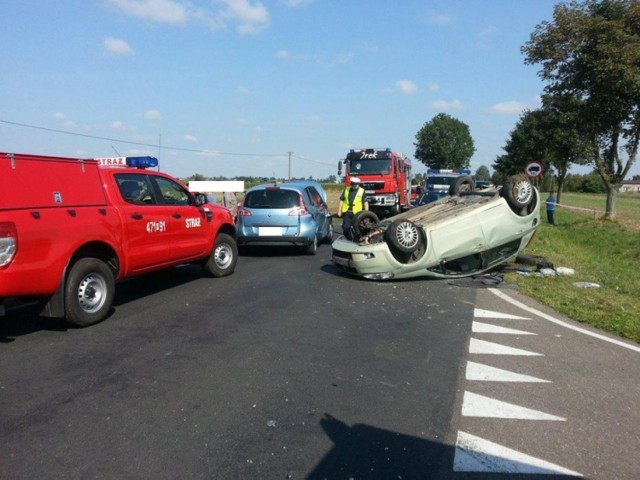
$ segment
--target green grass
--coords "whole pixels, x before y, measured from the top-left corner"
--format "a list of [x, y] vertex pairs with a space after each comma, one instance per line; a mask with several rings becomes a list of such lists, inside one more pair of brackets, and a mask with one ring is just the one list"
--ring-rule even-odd
[[[572, 276], [544, 277], [523, 276], [516, 273], [507, 273], [506, 280], [511, 283], [516, 283], [524, 294], [534, 298], [575, 320], [640, 343], [640, 196], [620, 195], [617, 207], [617, 219], [613, 221], [603, 220], [600, 214], [596, 214], [560, 208], [556, 210], [556, 228], [546, 224], [546, 212], [542, 212], [544, 220], [534, 239], [525, 252], [526, 256], [542, 256], [552, 262], [556, 268], [562, 266], [574, 269], [576, 273]], [[604, 195], [563, 194], [561, 202], [568, 205], [604, 210]], [[601, 285], [599, 289], [586, 289], [573, 286], [574, 282], [592, 282]]]

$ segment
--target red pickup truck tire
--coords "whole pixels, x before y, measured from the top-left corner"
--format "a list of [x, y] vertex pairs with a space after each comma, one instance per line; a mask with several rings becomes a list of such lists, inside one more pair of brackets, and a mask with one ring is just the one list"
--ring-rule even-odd
[[80, 258], [71, 268], [65, 283], [65, 315], [67, 322], [74, 326], [81, 327], [90, 326], [103, 320], [108, 314], [112, 306], [115, 293], [115, 281], [113, 273], [106, 263], [96, 258]]
[[237, 262], [238, 254], [238, 248], [236, 243], [230, 235], [223, 233], [219, 233], [216, 238], [214, 248], [208, 260], [203, 263], [203, 268], [206, 275], [213, 277], [221, 277], [229, 275], [234, 271]]

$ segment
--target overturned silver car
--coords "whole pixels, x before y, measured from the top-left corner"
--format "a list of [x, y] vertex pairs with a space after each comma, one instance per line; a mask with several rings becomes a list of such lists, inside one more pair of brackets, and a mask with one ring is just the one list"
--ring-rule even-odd
[[469, 276], [484, 272], [515, 258], [531, 241], [540, 222], [540, 196], [526, 175], [516, 175], [508, 178], [503, 186], [477, 191], [464, 185], [450, 196], [435, 202], [420, 206], [381, 221], [372, 212], [364, 211], [359, 213], [354, 220], [355, 230], [354, 241], [349, 241], [342, 235], [332, 243], [332, 261], [341, 271], [374, 280], [397, 279], [424, 276], [436, 278], [455, 278]]

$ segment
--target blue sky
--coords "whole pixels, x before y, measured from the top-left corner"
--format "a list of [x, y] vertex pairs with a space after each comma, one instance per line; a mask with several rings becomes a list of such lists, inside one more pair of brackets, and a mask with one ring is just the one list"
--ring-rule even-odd
[[[555, 1], [543, 0], [159, 0], [1, 0], [0, 151], [81, 157], [148, 154], [160, 157], [161, 170], [183, 178], [198, 172], [206, 176], [246, 175], [288, 177], [291, 151], [291, 176], [323, 178], [336, 173], [337, 162], [352, 148], [389, 147], [413, 158], [415, 133], [438, 113], [446, 113], [468, 124], [477, 149], [471, 161], [471, 169], [493, 164], [524, 108], [538, 108], [543, 85], [537, 75], [540, 66], [525, 66], [520, 49], [540, 22], [551, 19]], [[414, 173], [427, 169], [414, 159]]]

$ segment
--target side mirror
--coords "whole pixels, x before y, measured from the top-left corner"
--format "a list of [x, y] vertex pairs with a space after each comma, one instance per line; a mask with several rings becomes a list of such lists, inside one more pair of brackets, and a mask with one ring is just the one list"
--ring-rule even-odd
[[342, 176], [342, 161], [339, 161], [338, 164], [338, 176]]
[[208, 201], [207, 197], [205, 194], [201, 193], [196, 193], [195, 196], [195, 200], [196, 206], [201, 206], [207, 203]]

